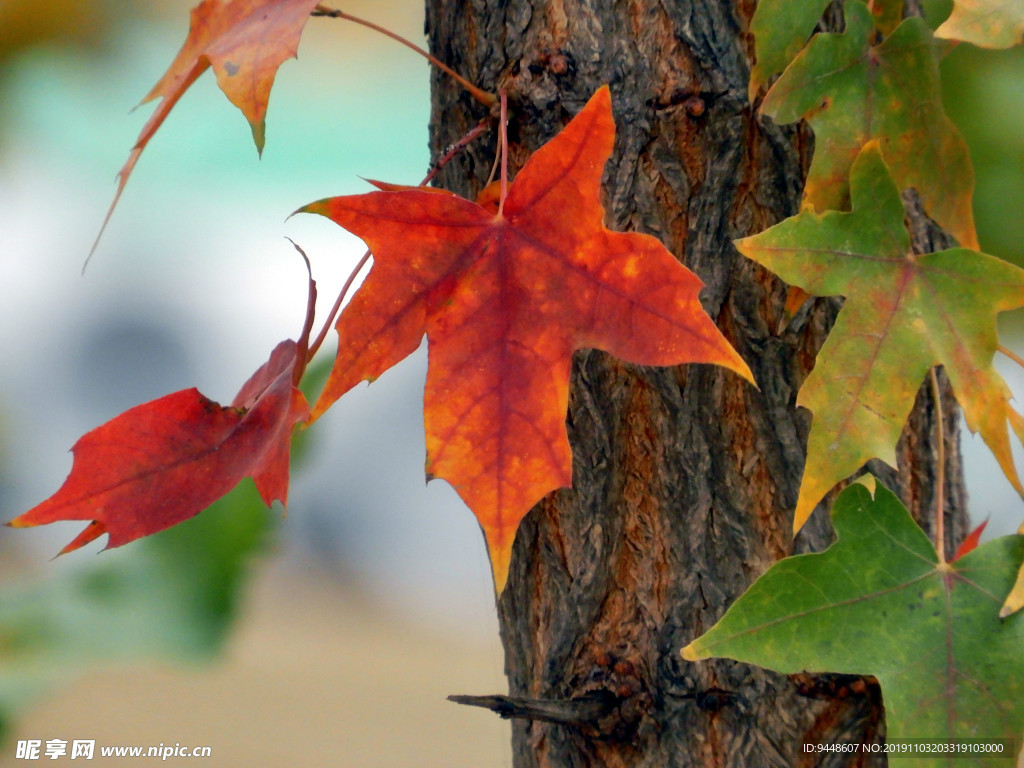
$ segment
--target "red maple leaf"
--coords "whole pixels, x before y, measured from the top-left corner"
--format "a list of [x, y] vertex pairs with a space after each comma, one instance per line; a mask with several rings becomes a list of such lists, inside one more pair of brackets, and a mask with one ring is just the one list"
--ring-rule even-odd
[[243, 478], [252, 477], [264, 502], [269, 505], [276, 499], [287, 505], [291, 430], [309, 417], [309, 406], [295, 384], [305, 366], [305, 347], [289, 340], [277, 345], [269, 360], [248, 380], [230, 406], [224, 407], [205, 397], [193, 387], [132, 408], [83, 436], [73, 447], [74, 459], [71, 473], [56, 494], [9, 523], [13, 527], [26, 527], [66, 520], [92, 521], [90, 525], [62, 550], [62, 554], [78, 548], [107, 532], [109, 549], [159, 531], [193, 517], [229, 491]]
[[638, 365], [668, 365], [695, 362], [722, 364], [750, 379], [750, 371], [703, 310], [697, 298], [702, 283], [651, 235], [615, 233], [604, 227], [600, 199], [602, 170], [612, 151], [614, 131], [609, 90], [603, 87], [558, 136], [536, 152], [521, 170], [498, 212], [453, 195], [401, 188], [319, 201], [301, 210], [325, 215], [366, 241], [374, 256], [374, 267], [337, 322], [341, 345], [329, 380], [314, 409], [314, 418], [360, 381], [372, 380], [415, 350], [426, 333], [430, 346], [425, 396], [427, 473], [448, 480], [476, 515], [487, 538], [497, 589], [503, 588], [514, 533], [520, 520], [546, 493], [571, 483], [571, 455], [565, 425], [571, 357], [580, 348], [600, 348]]

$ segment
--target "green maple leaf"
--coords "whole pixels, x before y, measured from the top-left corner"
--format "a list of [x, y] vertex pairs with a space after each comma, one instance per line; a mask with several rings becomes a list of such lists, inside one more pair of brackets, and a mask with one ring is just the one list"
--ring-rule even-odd
[[[751, 72], [750, 83], [750, 96], [752, 101], [759, 89], [774, 75], [784, 70], [805, 45], [829, 4], [829, 0], [760, 0], [751, 20], [750, 30], [755, 36], [756, 62]], [[876, 26], [887, 35], [897, 26], [902, 17], [902, 0], [876, 1], [872, 7]]]
[[751, 20], [750, 29], [755, 36], [756, 52], [756, 61], [750, 76], [750, 92], [752, 100], [759, 88], [773, 75], [784, 70], [806, 43], [828, 4], [830, 0], [762, 0], [758, 5]]
[[[875, 498], [859, 483], [843, 491], [831, 513], [839, 540], [824, 553], [791, 557], [776, 564], [747, 590], [716, 625], [682, 651], [689, 661], [722, 656], [791, 674], [803, 671], [874, 675], [882, 686], [888, 739], [1012, 739], [1019, 745], [1024, 719], [1024, 613], [1000, 620], [999, 607], [1024, 556], [1024, 536], [1012, 535], [989, 542], [950, 564], [940, 563], [934, 547], [894, 494], [878, 484]], [[962, 768], [1002, 765], [1005, 761], [959, 757], [947, 763]], [[904, 767], [941, 764], [933, 757], [900, 761]]]
[[895, 446], [921, 383], [932, 366], [943, 365], [971, 430], [980, 433], [1018, 492], [1024, 493], [1011, 456], [1008, 423], [1022, 437], [1022, 419], [1009, 405], [1011, 393], [991, 364], [998, 345], [996, 315], [1024, 305], [1024, 271], [993, 257], [960, 247], [923, 255], [912, 254], [900, 196], [875, 141], [866, 147], [851, 169], [852, 212], [801, 213], [757, 235], [735, 242], [740, 251], [789, 282], [816, 296], [846, 296], [845, 303], [812, 371], [799, 392], [797, 403], [813, 411], [806, 466], [795, 513], [795, 530], [800, 528], [822, 497], [836, 484], [874, 457], [895, 465]]
[[938, 62], [948, 43], [936, 41], [922, 18], [905, 19], [882, 43], [875, 45], [876, 32], [870, 10], [859, 0], [850, 0], [846, 6], [846, 31], [841, 34], [817, 34], [768, 92], [761, 110], [782, 124], [807, 119], [815, 132], [815, 153], [805, 186], [805, 204], [817, 210], [848, 208], [848, 173], [853, 160], [870, 140], [879, 139], [899, 187], [916, 187], [929, 214], [967, 247], [978, 248], [971, 206], [973, 172], [966, 144], [942, 109]]

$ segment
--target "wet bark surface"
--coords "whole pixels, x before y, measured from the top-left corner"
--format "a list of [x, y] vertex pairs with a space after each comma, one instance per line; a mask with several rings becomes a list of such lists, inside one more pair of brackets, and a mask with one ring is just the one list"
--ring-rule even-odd
[[[842, 301], [812, 299], [790, 318], [783, 313], [787, 286], [737, 253], [730, 241], [759, 231], [796, 212], [814, 138], [804, 126], [779, 127], [757, 113], [746, 93], [753, 44], [747, 30], [754, 3], [633, 0], [429, 1], [426, 24], [433, 53], [479, 86], [509, 92], [512, 168], [562, 128], [601, 84], [610, 83], [617, 128], [615, 150], [604, 176], [608, 227], [653, 234], [705, 282], [702, 304], [752, 368], [758, 388], [715, 366], [644, 368], [623, 363], [595, 350], [577, 353], [567, 422], [574, 455], [572, 489], [553, 493], [528, 514], [517, 535], [507, 587], [498, 604], [510, 688], [503, 715], [515, 717], [513, 752], [516, 767], [884, 765], [857, 757], [807, 758], [800, 752], [803, 742], [878, 741], [885, 730], [879, 690], [871, 681], [845, 676], [784, 676], [729, 661], [684, 662], [679, 650], [712, 625], [753, 580], [784, 555], [825, 548], [831, 539], [827, 498], [795, 541], [790, 532], [811, 415], [794, 403]], [[931, 507], [936, 458], [934, 409], [924, 388], [898, 449], [900, 471], [871, 466], [919, 518]], [[442, 76], [434, 75], [431, 150], [437, 158], [488, 113]], [[471, 197], [485, 184], [494, 160], [495, 132], [455, 157], [438, 176], [439, 185]], [[947, 514], [956, 538], [965, 525], [956, 418], [946, 387]], [[909, 200], [916, 246], [937, 235]]]

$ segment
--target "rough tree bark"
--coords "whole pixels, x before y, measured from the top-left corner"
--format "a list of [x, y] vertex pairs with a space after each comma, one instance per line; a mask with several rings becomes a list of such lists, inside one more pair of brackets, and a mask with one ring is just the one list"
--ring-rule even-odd
[[[752, 234], [796, 212], [814, 139], [805, 127], [777, 127], [747, 102], [752, 0], [427, 0], [427, 30], [433, 54], [484, 88], [508, 91], [512, 113], [509, 127], [513, 169], [565, 124], [603, 82], [611, 85], [618, 134], [604, 180], [608, 227], [652, 233], [704, 280], [703, 305], [750, 365], [760, 389], [716, 367], [639, 368], [592, 351], [576, 358], [568, 423], [574, 454], [574, 488], [550, 495], [525, 518], [515, 542], [508, 585], [498, 605], [511, 696], [494, 699], [493, 708], [513, 716], [514, 766], [537, 767], [856, 765], [857, 757], [810, 764], [799, 752], [802, 742], [881, 739], [885, 724], [877, 687], [860, 679], [829, 676], [790, 678], [732, 662], [686, 663], [678, 651], [712, 624], [750, 583], [780, 557], [826, 546], [832, 533], [823, 504], [794, 543], [790, 531], [811, 415], [795, 406], [795, 397], [838, 310], [837, 300], [811, 300], [788, 322], [783, 313], [786, 286], [735, 252], [730, 240]], [[936, 460], [934, 409], [924, 388], [899, 449], [900, 473], [872, 466], [918, 518], [931, 507]], [[444, 76], [434, 76], [431, 145], [435, 158], [479, 121], [485, 113]], [[441, 174], [439, 184], [471, 198], [487, 179], [494, 156], [493, 136], [459, 155]], [[955, 540], [965, 527], [956, 414], [947, 389], [944, 398], [948, 524]], [[907, 195], [918, 247], [937, 235]]]

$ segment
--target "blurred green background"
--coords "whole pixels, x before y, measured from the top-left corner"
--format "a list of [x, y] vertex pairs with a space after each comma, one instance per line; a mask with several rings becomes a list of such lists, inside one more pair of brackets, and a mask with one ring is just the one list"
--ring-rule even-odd
[[[321, 289], [321, 315], [362, 251], [359, 243], [319, 217], [284, 218], [295, 208], [321, 197], [367, 190], [363, 177], [415, 184], [427, 169], [428, 72], [424, 62], [405, 49], [352, 25], [323, 19], [309, 22], [298, 60], [284, 63], [271, 96], [265, 156], [258, 162], [247, 124], [206, 75], [183, 98], [143, 155], [86, 276], [80, 268], [114, 190], [113, 181], [151, 108], [127, 113], [159, 78], [184, 38], [191, 1], [0, 0], [0, 354], [0, 509], [7, 520], [54, 492], [71, 467], [67, 449], [85, 431], [138, 403], [190, 385], [225, 402], [279, 340], [299, 333], [306, 275], [284, 234], [308, 251]], [[214, 747], [209, 765], [242, 766], [340, 762], [346, 765], [507, 765], [507, 726], [490, 715], [443, 703], [446, 694], [505, 690], [487, 560], [474, 520], [443, 482], [422, 488], [422, 354], [351, 395], [303, 438], [315, 443], [295, 469], [290, 518], [262, 508], [249, 482], [194, 521], [94, 560], [84, 553], [49, 561], [80, 526], [0, 532], [0, 737], [0, 765], [17, 764], [11, 739], [94, 738], [105, 744], [196, 743]], [[1024, 265], [1024, 50], [984, 51], [962, 44], [943, 62], [946, 108], [970, 143], [977, 174], [975, 209], [983, 249]], [[994, 518], [989, 535], [1012, 532], [1023, 507], [980, 441], [966, 437], [969, 483], [975, 516]], [[364, 0], [343, 7], [421, 42], [423, 19], [419, 3]], [[1024, 373], [1009, 365], [1001, 367], [1015, 391], [1024, 391]], [[1004, 326], [1018, 352], [1016, 322]]]

